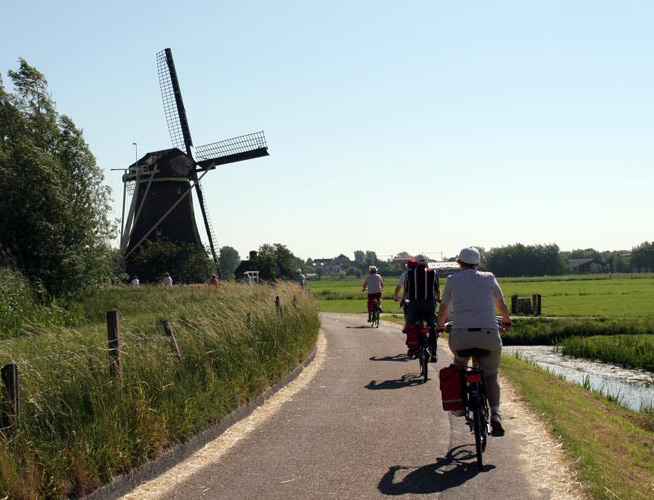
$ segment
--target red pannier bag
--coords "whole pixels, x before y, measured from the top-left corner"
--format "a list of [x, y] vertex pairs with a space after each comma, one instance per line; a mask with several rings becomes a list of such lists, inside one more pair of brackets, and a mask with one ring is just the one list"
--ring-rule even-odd
[[418, 326], [414, 323], [408, 323], [406, 326], [406, 336], [407, 334], [406, 344], [409, 349], [416, 350], [418, 349], [419, 341], [418, 343], [419, 335], [419, 331]]
[[462, 373], [461, 368], [454, 365], [449, 366], [440, 370], [439, 375], [443, 409], [449, 411], [464, 410], [464, 395]]

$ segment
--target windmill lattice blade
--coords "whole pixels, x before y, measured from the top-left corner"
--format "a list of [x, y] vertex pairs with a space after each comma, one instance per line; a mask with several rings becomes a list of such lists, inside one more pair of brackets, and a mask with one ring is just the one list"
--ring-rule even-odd
[[254, 133], [236, 137], [218, 142], [200, 146], [195, 149], [196, 157], [201, 160], [216, 159], [250, 152], [258, 150], [267, 150], [264, 131]]
[[165, 115], [169, 130], [172, 146], [188, 153], [192, 144], [184, 107], [181, 97], [181, 91], [180, 91], [170, 49], [165, 50], [157, 53], [157, 67]]

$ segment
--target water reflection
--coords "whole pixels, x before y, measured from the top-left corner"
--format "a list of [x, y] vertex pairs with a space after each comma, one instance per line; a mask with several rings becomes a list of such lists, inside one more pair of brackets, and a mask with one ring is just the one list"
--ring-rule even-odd
[[628, 369], [613, 365], [566, 356], [564, 356], [557, 351], [555, 346], [503, 346], [503, 354], [513, 356], [518, 352], [521, 358], [532, 361], [555, 374], [563, 376], [567, 380], [583, 385], [586, 380], [591, 389], [617, 399], [623, 405], [636, 411], [654, 407], [654, 373], [638, 370]]

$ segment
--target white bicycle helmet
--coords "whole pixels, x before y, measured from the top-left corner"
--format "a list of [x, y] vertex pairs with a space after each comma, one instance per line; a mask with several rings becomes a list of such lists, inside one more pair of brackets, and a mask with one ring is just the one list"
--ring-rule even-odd
[[480, 264], [481, 258], [479, 251], [473, 247], [469, 247], [461, 250], [457, 258], [458, 261], [467, 264], [471, 265], [475, 265]]

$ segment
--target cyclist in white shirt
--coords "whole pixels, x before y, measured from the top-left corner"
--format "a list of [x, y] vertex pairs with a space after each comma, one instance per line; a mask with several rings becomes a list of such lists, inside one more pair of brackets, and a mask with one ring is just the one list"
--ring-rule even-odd
[[505, 435], [500, 414], [500, 389], [497, 378], [501, 356], [502, 344], [496, 316], [496, 307], [502, 315], [502, 324], [505, 329], [510, 329], [511, 321], [500, 286], [492, 273], [479, 271], [481, 256], [476, 248], [470, 247], [461, 250], [457, 259], [462, 271], [448, 277], [443, 294], [438, 316], [438, 330], [443, 331], [446, 318], [451, 307], [454, 312], [453, 326], [449, 338], [449, 346], [454, 356], [454, 365], [467, 366], [469, 358], [458, 357], [459, 351], [477, 348], [489, 351], [486, 355], [479, 357], [478, 362], [484, 374], [484, 381], [491, 411], [491, 419], [492, 435], [499, 436]]
[[368, 291], [368, 301], [367, 305], [368, 311], [368, 321], [370, 321], [372, 313], [375, 307], [375, 304], [378, 304], [381, 312], [381, 301], [384, 282], [382, 276], [377, 273], [377, 266], [369, 266], [369, 273], [364, 280], [363, 291]]

